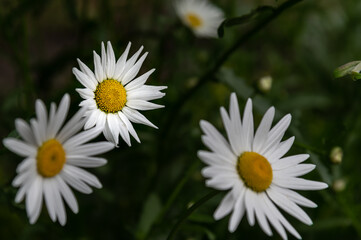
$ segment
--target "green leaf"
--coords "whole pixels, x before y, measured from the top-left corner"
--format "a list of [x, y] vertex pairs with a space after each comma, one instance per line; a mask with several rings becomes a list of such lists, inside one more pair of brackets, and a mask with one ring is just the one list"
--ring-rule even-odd
[[274, 11], [275, 9], [274, 7], [270, 6], [261, 6], [251, 11], [250, 13], [237, 17], [225, 19], [221, 24], [218, 29], [218, 35], [220, 38], [224, 36], [224, 29], [225, 27], [229, 27], [237, 25], [241, 25], [249, 22], [255, 20], [264, 15], [264, 13], [270, 13]]
[[335, 69], [334, 74], [334, 78], [348, 79], [352, 79], [354, 81], [361, 79], [361, 61], [354, 61], [345, 64]]
[[136, 235], [137, 235], [137, 239], [145, 239], [151, 227], [155, 221], [158, 214], [160, 213], [162, 206], [161, 202], [157, 194], [151, 193], [153, 194], [150, 194], [145, 203], [143, 207], [142, 216], [141, 214], [140, 220], [138, 224]]

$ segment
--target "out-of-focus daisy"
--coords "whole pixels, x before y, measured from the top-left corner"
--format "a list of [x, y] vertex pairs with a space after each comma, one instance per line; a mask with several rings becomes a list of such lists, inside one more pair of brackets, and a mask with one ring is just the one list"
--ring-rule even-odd
[[143, 48], [142, 46], [131, 58], [127, 60], [128, 55], [131, 44], [130, 42], [126, 49], [116, 62], [114, 52], [110, 42], [108, 42], [106, 50], [103, 42], [101, 45], [102, 50], [101, 57], [94, 51], [94, 61], [95, 69], [94, 73], [82, 62], [78, 59], [80, 70], [73, 68], [73, 73], [85, 89], [76, 89], [84, 100], [79, 104], [87, 109], [86, 113], [87, 119], [84, 129], [88, 129], [94, 126], [103, 130], [104, 135], [108, 141], [118, 144], [120, 135], [130, 147], [131, 143], [129, 133], [139, 142], [139, 138], [131, 122], [144, 124], [156, 128], [158, 128], [137, 110], [150, 110], [165, 107], [148, 101], [161, 98], [166, 94], [159, 91], [168, 88], [165, 86], [156, 86], [144, 85], [149, 76], [156, 69], [152, 69], [135, 79], [148, 53], [143, 54], [141, 58], [137, 60]]
[[255, 134], [252, 111], [252, 100], [248, 99], [244, 112], [242, 121], [240, 115], [236, 96], [233, 92], [230, 101], [229, 116], [223, 106], [220, 111], [228, 138], [228, 142], [209, 122], [201, 120], [200, 124], [203, 131], [202, 141], [211, 151], [198, 151], [198, 157], [209, 166], [202, 169], [203, 176], [207, 178], [206, 185], [219, 190], [230, 190], [223, 199], [214, 214], [214, 218], [218, 220], [229, 214], [233, 211], [229, 223], [229, 231], [234, 232], [245, 213], [250, 225], [254, 225], [256, 220], [265, 233], [271, 237], [272, 233], [269, 223], [273, 226], [283, 239], [287, 239], [286, 229], [297, 238], [301, 238], [299, 234], [283, 216], [276, 206], [293, 216], [305, 224], [311, 225], [312, 221], [309, 217], [299, 206], [310, 207], [317, 207], [317, 205], [299, 194], [293, 190], [318, 190], [327, 188], [327, 184], [321, 182], [306, 180], [298, 177], [313, 170], [316, 166], [312, 164], [299, 164], [307, 159], [309, 155], [305, 154], [283, 157], [293, 144], [294, 136], [282, 142], [283, 136], [291, 121], [290, 113], [283, 117], [275, 126], [271, 128], [275, 110], [272, 106], [265, 114]]
[[74, 195], [69, 186], [83, 193], [89, 194], [93, 191], [89, 186], [101, 188], [102, 186], [97, 177], [81, 168], [82, 167], [97, 167], [105, 164], [106, 160], [102, 158], [92, 157], [92, 155], [104, 153], [114, 148], [114, 144], [107, 142], [86, 143], [100, 134], [99, 129], [93, 129], [78, 133], [85, 123], [83, 116], [84, 110], [80, 110], [61, 128], [67, 115], [70, 101], [69, 95], [66, 94], [61, 101], [58, 110], [54, 102], [51, 105], [49, 117], [44, 103], [40, 100], [36, 100], [36, 119], [30, 119], [30, 126], [23, 119], [16, 119], [15, 123], [16, 129], [22, 139], [9, 138], [3, 139], [3, 144], [11, 151], [25, 158], [17, 167], [17, 175], [12, 183], [14, 187], [20, 187], [15, 198], [15, 202], [20, 203], [26, 195], [26, 209], [29, 220], [32, 224], [36, 222], [42, 209], [43, 195], [47, 207], [50, 218], [54, 221], [58, 220], [61, 225], [66, 224], [66, 212], [64, 207], [63, 198], [75, 214], [78, 212], [78, 205]]
[[224, 19], [224, 15], [221, 9], [208, 2], [207, 0], [176, 0], [175, 5], [175, 9], [180, 18], [182, 22], [192, 30], [196, 36], [203, 37], [217, 37], [217, 30], [221, 23]]

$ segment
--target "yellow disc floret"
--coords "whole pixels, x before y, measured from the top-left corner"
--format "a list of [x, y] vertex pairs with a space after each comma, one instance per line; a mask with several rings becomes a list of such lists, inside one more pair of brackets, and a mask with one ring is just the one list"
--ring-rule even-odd
[[257, 192], [261, 192], [267, 189], [270, 185], [272, 181], [273, 175], [272, 167], [266, 158], [259, 154], [254, 152], [244, 152], [239, 157], [237, 166], [237, 170], [241, 178], [244, 182], [246, 186]]
[[55, 139], [51, 139], [41, 144], [43, 145], [38, 148], [37, 157], [36, 155], [37, 165], [37, 169], [38, 173], [44, 177], [53, 177], [57, 175], [62, 169], [65, 163], [66, 159], [66, 155], [61, 143], [60, 143]]
[[122, 84], [118, 81], [113, 79], [107, 79], [100, 83], [99, 83], [94, 93], [95, 93], [95, 100], [98, 108], [104, 112], [107, 113], [115, 113], [121, 110], [125, 106], [127, 99], [126, 95], [126, 91]]
[[196, 28], [202, 25], [202, 20], [196, 15], [192, 13], [190, 13], [186, 15], [186, 18], [191, 27]]

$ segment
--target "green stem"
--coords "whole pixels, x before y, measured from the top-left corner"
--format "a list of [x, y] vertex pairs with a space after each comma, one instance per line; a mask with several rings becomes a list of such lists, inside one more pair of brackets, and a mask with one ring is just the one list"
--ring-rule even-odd
[[177, 197], [184, 186], [186, 182], [187, 182], [191, 175], [194, 171], [199, 166], [200, 162], [201, 161], [195, 161], [189, 168], [184, 176], [178, 184], [168, 199], [159, 216], [158, 215], [158, 220], [162, 219], [163, 217], [166, 213], [169, 208]]
[[175, 235], [184, 221], [199, 207], [204, 203], [215, 196], [220, 192], [216, 190], [213, 190], [195, 203], [185, 212], [174, 226], [169, 234], [167, 238], [167, 240], [169, 240], [173, 239]]

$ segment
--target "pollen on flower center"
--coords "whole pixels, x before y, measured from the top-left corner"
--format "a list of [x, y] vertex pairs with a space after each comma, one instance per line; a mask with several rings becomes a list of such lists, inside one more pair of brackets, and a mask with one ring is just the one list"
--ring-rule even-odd
[[202, 20], [196, 15], [192, 13], [190, 13], [186, 15], [186, 18], [189, 23], [191, 26], [196, 28], [197, 27], [201, 26], [202, 24]]
[[104, 112], [107, 113], [115, 113], [121, 110], [125, 105], [127, 100], [126, 91], [122, 84], [118, 81], [113, 79], [108, 79], [98, 84], [98, 85], [94, 93], [95, 93], [95, 100], [98, 108]]
[[270, 185], [272, 181], [273, 175], [272, 167], [266, 158], [259, 154], [254, 152], [243, 152], [238, 159], [237, 170], [241, 178], [244, 182], [246, 186], [257, 192], [261, 192], [267, 189]]
[[43, 145], [38, 148], [37, 157], [36, 155], [37, 165], [37, 169], [38, 173], [44, 177], [53, 177], [59, 173], [62, 169], [66, 161], [65, 152], [63, 148], [61, 143], [60, 143], [55, 139], [51, 139], [41, 144]]

